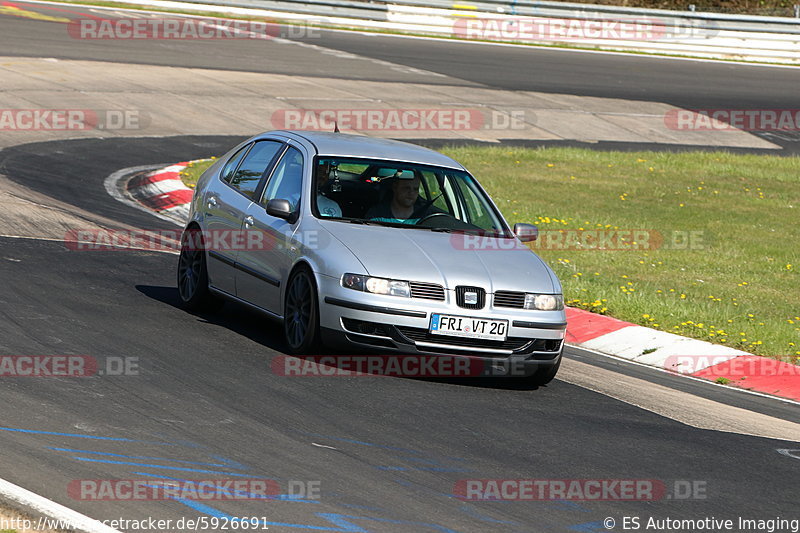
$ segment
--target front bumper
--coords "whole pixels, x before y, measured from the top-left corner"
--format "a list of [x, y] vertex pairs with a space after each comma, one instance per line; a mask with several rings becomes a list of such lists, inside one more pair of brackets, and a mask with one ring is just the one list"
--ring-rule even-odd
[[[452, 291], [445, 291], [445, 301], [375, 295], [341, 287], [338, 279], [321, 276], [320, 287], [320, 325], [325, 344], [352, 347], [371, 351], [426, 355], [454, 355], [480, 359], [485, 363], [488, 373], [495, 375], [521, 374], [530, 376], [541, 367], [550, 367], [558, 363], [562, 352], [566, 328], [566, 316], [564, 311], [538, 311], [492, 307], [491, 297], [483, 309], [475, 310], [456, 306]], [[495, 341], [431, 334], [429, 330], [431, 317], [435, 313], [487, 319], [504, 319], [510, 322], [506, 341]]]

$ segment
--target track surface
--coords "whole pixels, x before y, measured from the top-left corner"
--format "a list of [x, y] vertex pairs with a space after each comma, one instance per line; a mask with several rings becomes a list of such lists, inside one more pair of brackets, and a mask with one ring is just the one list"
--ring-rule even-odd
[[[687, 518], [796, 518], [800, 460], [777, 451], [798, 448], [797, 443], [695, 428], [562, 380], [534, 391], [491, 380], [465, 383], [387, 378], [284, 378], [271, 372], [270, 362], [283, 352], [278, 326], [231, 304], [224, 314], [194, 316], [177, 308], [173, 254], [138, 252], [75, 252], [58, 242], [0, 238], [0, 354], [85, 354], [98, 358], [137, 358], [140, 374], [72, 379], [2, 379], [0, 390], [0, 476], [85, 513], [101, 519], [217, 516], [263, 517], [273, 531], [448, 531], [473, 532], [604, 531], [602, 520], [613, 516], [621, 529], [623, 516]], [[540, 90], [658, 99], [683, 98], [686, 105], [789, 106], [794, 71], [546, 51], [508, 49], [324, 33], [323, 46], [348, 50], [360, 39], [372, 44], [357, 52], [443, 73], [454, 68], [465, 83], [520, 84]], [[13, 181], [79, 208], [137, 228], [167, 229], [171, 225], [112, 200], [101, 187], [106, 176], [123, 167], [185, 160], [220, 152], [235, 143], [236, 138], [196, 136], [161, 139], [91, 140], [39, 143], [0, 151], [0, 171]], [[6, 54], [204, 66], [368, 78], [366, 71], [325, 72], [325, 57], [309, 49], [260, 43], [215, 43], [213, 58], [202, 54], [203, 43], [67, 43], [59, 35], [64, 26], [0, 16], [0, 39]], [[140, 479], [144, 476], [219, 479], [241, 476], [276, 479], [285, 492], [290, 480], [321, 483], [320, 500], [212, 502], [88, 502], [73, 499], [67, 491], [70, 481], [84, 479]], [[665, 499], [654, 502], [461, 502], [451, 496], [457, 480], [490, 478], [585, 479], [656, 479], [673, 488], [675, 482], [698, 482], [705, 490], [700, 499]], [[791, 421], [798, 421], [796, 406], [741, 395], [569, 350], [568, 357], [632, 376]], [[708, 80], [708, 95], [719, 91], [719, 99], [703, 100], [705, 90], [685, 91], [699, 79]], [[514, 65], [491, 76], [474, 65]], [[768, 71], [770, 87], [755, 85]], [[264, 45], [285, 54], [264, 54]]]

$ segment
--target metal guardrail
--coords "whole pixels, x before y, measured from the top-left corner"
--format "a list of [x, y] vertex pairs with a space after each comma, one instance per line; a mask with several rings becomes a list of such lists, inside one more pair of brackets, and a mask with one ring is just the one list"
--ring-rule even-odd
[[[615, 6], [531, 0], [400, 0], [396, 3], [388, 2], [341, 0], [182, 0], [173, 1], [141, 0], [150, 4], [159, 3], [215, 6], [238, 12], [257, 10], [271, 17], [353, 27], [389, 29], [417, 33], [494, 41], [576, 46], [587, 48], [644, 52], [700, 57], [800, 64], [800, 19], [796, 18], [634, 8]], [[598, 36], [591, 30], [601, 26], [632, 27], [637, 24], [649, 27], [652, 31], [648, 38], [621, 37], [613, 32]]]

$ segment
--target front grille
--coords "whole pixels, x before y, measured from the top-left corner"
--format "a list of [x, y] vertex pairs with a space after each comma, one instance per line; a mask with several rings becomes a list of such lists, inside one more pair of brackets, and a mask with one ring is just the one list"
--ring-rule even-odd
[[524, 308], [525, 293], [512, 291], [495, 291], [493, 299], [493, 307], [514, 308]]
[[[485, 290], [479, 287], [461, 286], [457, 286], [455, 290], [456, 294], [456, 302], [459, 307], [470, 309], [482, 309], [485, 304]], [[475, 293], [477, 297], [477, 302], [473, 304], [469, 304], [465, 302], [465, 297], [467, 293]]]
[[409, 282], [412, 298], [435, 300], [441, 301], [445, 300], [445, 294], [444, 289], [441, 285], [430, 283], [418, 282], [413, 281]]
[[510, 350], [516, 352], [529, 352], [528, 348], [534, 343], [534, 339], [522, 338], [508, 338], [504, 341], [499, 341], [480, 339], [473, 339], [432, 334], [426, 329], [403, 326], [394, 326], [406, 338], [414, 342], [427, 342], [453, 346], [484, 348], [503, 350]]

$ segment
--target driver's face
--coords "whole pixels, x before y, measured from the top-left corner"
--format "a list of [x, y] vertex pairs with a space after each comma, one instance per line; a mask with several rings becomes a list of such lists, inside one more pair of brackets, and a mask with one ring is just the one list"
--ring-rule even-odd
[[414, 205], [419, 195], [419, 185], [420, 183], [418, 177], [410, 180], [399, 180], [394, 184], [393, 189], [394, 201], [401, 206], [408, 209]]

